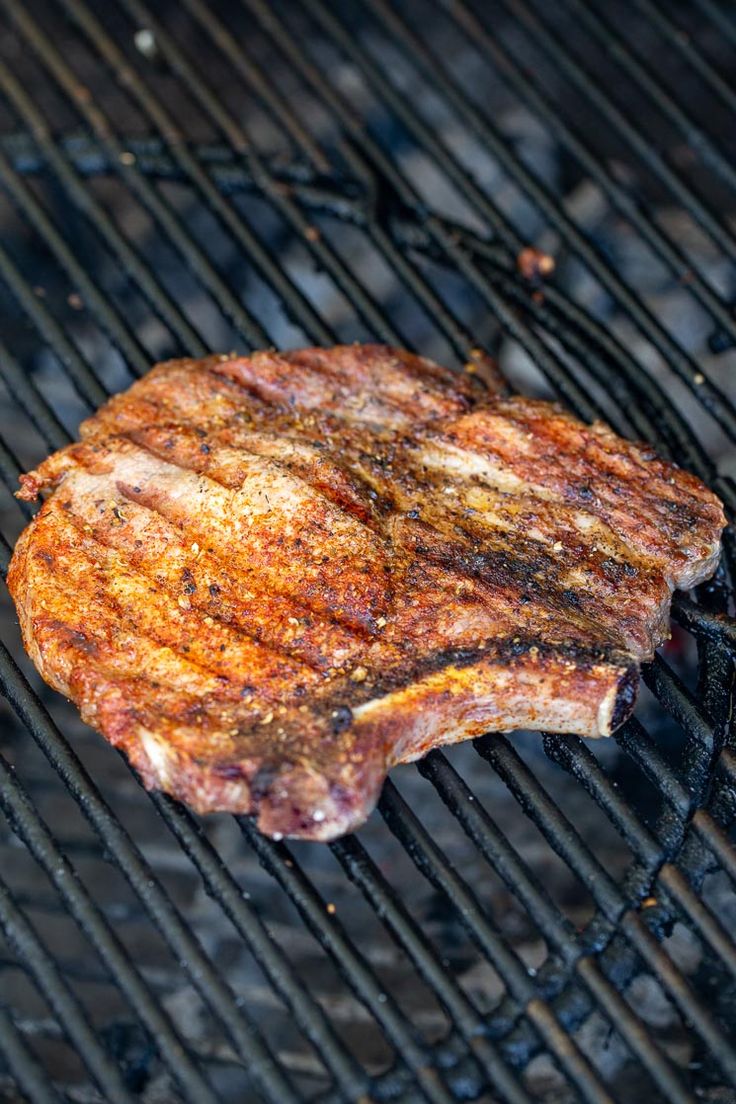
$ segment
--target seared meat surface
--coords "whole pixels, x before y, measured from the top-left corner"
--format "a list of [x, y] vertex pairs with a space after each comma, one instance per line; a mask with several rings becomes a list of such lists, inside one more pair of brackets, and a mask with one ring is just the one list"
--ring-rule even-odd
[[496, 730], [528, 727], [598, 736], [608, 734], [630, 714], [637, 690], [639, 665], [666, 636], [671, 591], [706, 579], [716, 567], [724, 518], [720, 502], [699, 480], [598, 424], [585, 426], [550, 403], [489, 395], [472, 376], [459, 376], [408, 353], [374, 345], [165, 362], [82, 425], [81, 441], [53, 455], [22, 480], [21, 498], [54, 489], [18, 542], [8, 576], [26, 647], [46, 681], [79, 704], [83, 718], [125, 751], [148, 787], [166, 790], [201, 811], [226, 810], [256, 814], [263, 832], [328, 840], [356, 826], [369, 814], [389, 766], [420, 756], [433, 746]]

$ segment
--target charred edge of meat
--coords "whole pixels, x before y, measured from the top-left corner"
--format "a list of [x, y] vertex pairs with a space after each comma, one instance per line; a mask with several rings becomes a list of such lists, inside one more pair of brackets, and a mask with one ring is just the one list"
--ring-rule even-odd
[[631, 716], [636, 702], [639, 685], [639, 672], [637, 667], [632, 665], [624, 674], [620, 680], [610, 722], [610, 728], [611, 734], [615, 731]]
[[[388, 671], [371, 678], [367, 683], [351, 683], [335, 688], [332, 698], [333, 708], [355, 706], [367, 700], [388, 695], [424, 677], [443, 671], [449, 667], [464, 668], [481, 662], [496, 661], [500, 665], [513, 666], [514, 662], [530, 654], [535, 657], [542, 668], [547, 662], [568, 661], [583, 673], [601, 665], [621, 668], [629, 682], [633, 681], [633, 691], [629, 683], [620, 691], [635, 700], [638, 681], [638, 668], [629, 654], [608, 644], [593, 646], [565, 642], [553, 644], [542, 642], [537, 638], [517, 636], [500, 640], [492, 639], [475, 648], [449, 648], [437, 651], [409, 666], [403, 664], [397, 672]], [[621, 710], [625, 709], [625, 702], [621, 702]]]

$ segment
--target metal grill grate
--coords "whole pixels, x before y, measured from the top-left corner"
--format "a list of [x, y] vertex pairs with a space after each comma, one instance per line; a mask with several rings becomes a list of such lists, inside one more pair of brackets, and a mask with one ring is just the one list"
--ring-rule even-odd
[[[535, 0], [504, 0], [490, 7], [453, 0], [363, 0], [332, 6], [318, 0], [87, 4], [82, 0], [4, 0], [0, 60], [0, 380], [0, 516], [3, 570], [25, 515], [11, 496], [19, 471], [69, 439], [79, 418], [160, 358], [223, 349], [372, 338], [417, 347], [444, 360], [497, 356], [512, 379], [648, 440], [706, 480], [733, 511], [736, 489], [728, 474], [736, 428], [728, 378], [736, 332], [733, 310], [733, 72], [736, 24], [729, 9], [707, 0], [673, 11], [653, 0], [611, 7], [568, 0], [552, 9]], [[728, 735], [736, 624], [730, 618], [731, 535], [720, 575], [694, 597], [675, 600], [675, 643], [648, 668], [642, 709], [613, 739], [591, 747], [572, 737], [491, 737], [396, 772], [369, 826], [331, 847], [273, 844], [243, 819], [216, 817], [202, 823], [163, 795], [145, 796], [120, 759], [38, 683], [21, 652], [7, 601], [0, 645], [0, 679], [6, 700], [0, 772], [0, 1098], [12, 1101], [433, 1101], [733, 1101], [736, 1088], [736, 851], [732, 844], [736, 756]], [[515, 255], [532, 240], [557, 254], [558, 276], [543, 290], [519, 276]]]

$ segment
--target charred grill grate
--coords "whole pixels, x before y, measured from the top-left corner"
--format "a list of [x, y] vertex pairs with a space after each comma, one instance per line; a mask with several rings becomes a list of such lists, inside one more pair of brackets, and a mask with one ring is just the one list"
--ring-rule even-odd
[[[567, 0], [552, 14], [534, 0], [502, 0], [490, 10], [458, 0], [363, 0], [349, 4], [186, 1], [154, 10], [139, 0], [97, 7], [80, 0], [4, 0], [0, 61], [0, 233], [2, 562], [25, 518], [11, 496], [19, 470], [65, 442], [80, 417], [159, 358], [225, 348], [371, 338], [466, 362], [481, 345], [528, 386], [551, 390], [585, 418], [602, 412], [618, 431], [640, 435], [708, 481], [733, 511], [736, 493], [724, 465], [733, 454], [736, 414], [725, 383], [736, 332], [731, 302], [736, 239], [732, 214], [735, 22], [729, 8], [704, 0], [673, 13], [655, 0], [611, 8]], [[676, 643], [645, 672], [649, 696], [616, 738], [591, 747], [574, 738], [488, 738], [397, 772], [367, 829], [328, 848], [274, 844], [232, 817], [199, 822], [165, 796], [145, 796], [118, 758], [30, 675], [7, 604], [0, 645], [0, 679], [7, 703], [0, 771], [0, 1099], [43, 1101], [433, 1101], [733, 1101], [736, 1088], [736, 849], [732, 846], [736, 761], [729, 731], [735, 634], [727, 569], [710, 586], [675, 603]], [[543, 290], [519, 276], [515, 257], [531, 239], [554, 248], [559, 275]], [[624, 263], [633, 241], [643, 254], [638, 269]]]

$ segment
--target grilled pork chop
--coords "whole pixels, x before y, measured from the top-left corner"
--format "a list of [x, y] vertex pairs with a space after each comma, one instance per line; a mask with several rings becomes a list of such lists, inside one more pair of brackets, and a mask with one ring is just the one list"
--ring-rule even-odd
[[697, 479], [600, 425], [586, 426], [548, 402], [490, 396], [471, 376], [461, 377], [406, 352], [374, 345], [168, 361], [111, 401], [81, 427], [81, 442], [59, 451], [21, 480], [23, 499], [56, 488], [18, 542], [8, 576], [26, 647], [46, 681], [79, 704], [83, 718], [126, 752], [147, 786], [168, 791], [198, 809], [256, 813], [261, 830], [275, 837], [333, 838], [359, 824], [370, 812], [389, 766], [419, 757], [432, 747], [489, 731], [529, 727], [606, 736], [630, 714], [636, 694], [639, 665], [666, 636], [671, 591], [693, 586], [715, 571], [724, 516], [719, 500]]

